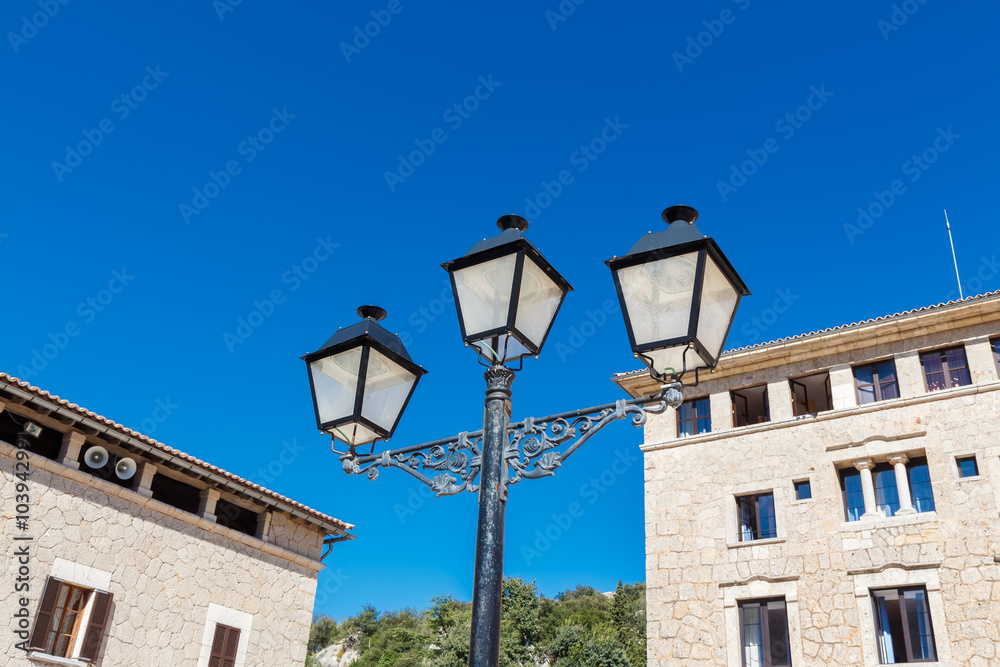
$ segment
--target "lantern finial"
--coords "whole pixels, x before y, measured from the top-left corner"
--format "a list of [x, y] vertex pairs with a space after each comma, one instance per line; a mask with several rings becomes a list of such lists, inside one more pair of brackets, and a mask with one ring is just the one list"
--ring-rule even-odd
[[522, 232], [526, 231], [529, 225], [528, 221], [521, 216], [513, 214], [509, 214], [500, 217], [497, 221], [497, 226], [501, 231], [505, 231], [509, 229], [515, 229]]
[[677, 205], [666, 208], [661, 215], [662, 219], [668, 224], [679, 221], [683, 221], [692, 224], [696, 222], [699, 215], [697, 210], [692, 207], [683, 205]]
[[357, 310], [357, 314], [364, 319], [370, 318], [379, 321], [383, 320], [387, 315], [386, 311], [380, 307], [372, 305], [362, 305]]

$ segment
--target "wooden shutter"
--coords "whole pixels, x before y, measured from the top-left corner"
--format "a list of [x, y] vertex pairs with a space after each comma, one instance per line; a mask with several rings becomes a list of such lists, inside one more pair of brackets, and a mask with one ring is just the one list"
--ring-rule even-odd
[[97, 658], [109, 618], [110, 609], [114, 594], [102, 591], [94, 591], [95, 598], [80, 657], [84, 661], [92, 662]]
[[47, 577], [37, 613], [33, 630], [30, 640], [29, 647], [35, 649], [44, 649], [45, 641], [49, 630], [59, 593], [63, 582], [53, 577]]
[[240, 630], [221, 624], [217, 624], [216, 627], [211, 650], [209, 663], [209, 667], [234, 667], [239, 642]]

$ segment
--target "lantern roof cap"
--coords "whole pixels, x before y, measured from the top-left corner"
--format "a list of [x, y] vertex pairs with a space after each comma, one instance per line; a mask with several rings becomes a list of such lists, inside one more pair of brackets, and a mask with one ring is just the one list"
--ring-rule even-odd
[[667, 229], [654, 233], [649, 233], [641, 238], [628, 252], [625, 256], [666, 248], [704, 239], [703, 235], [695, 224], [698, 217], [697, 209], [687, 206], [671, 206], [664, 210], [661, 216], [664, 221], [669, 225]]
[[[497, 221], [497, 227], [502, 231], [498, 235], [479, 241], [459, 259], [464, 259], [510, 244], [521, 242], [527, 246], [540, 258], [544, 260], [544, 257], [537, 247], [529, 241], [524, 233], [529, 225], [528, 221], [520, 215], [509, 214], [500, 217]], [[441, 265], [447, 270], [454, 262], [454, 260]]]
[[359, 338], [368, 337], [412, 363], [412, 361], [399, 337], [391, 333], [377, 322], [386, 317], [386, 311], [376, 306], [360, 306], [357, 313], [363, 317], [362, 321], [339, 330], [317, 351], [307, 356], [311, 357], [321, 351]]

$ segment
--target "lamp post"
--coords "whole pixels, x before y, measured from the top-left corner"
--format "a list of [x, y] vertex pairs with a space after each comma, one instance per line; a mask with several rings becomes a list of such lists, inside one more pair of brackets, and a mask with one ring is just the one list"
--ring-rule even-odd
[[[450, 274], [463, 341], [476, 350], [487, 381], [483, 430], [375, 454], [375, 440], [390, 438], [423, 370], [412, 362], [401, 341], [377, 324], [386, 312], [370, 305], [357, 309], [364, 321], [337, 332], [320, 350], [306, 356], [318, 428], [348, 446], [340, 457], [344, 471], [377, 479], [380, 468], [398, 468], [430, 487], [439, 496], [479, 492], [479, 510], [469, 667], [497, 667], [499, 659], [505, 505], [508, 487], [523, 480], [551, 476], [577, 449], [609, 423], [630, 416], [634, 427], [644, 426], [648, 415], [660, 413], [683, 402], [682, 379], [693, 370], [696, 386], [699, 370], [715, 368], [741, 298], [750, 293], [712, 238], [703, 237], [694, 224], [698, 214], [692, 207], [674, 206], [662, 212], [669, 229], [642, 238], [626, 255], [606, 261], [613, 275], [633, 352], [662, 386], [657, 394], [510, 424], [511, 384], [525, 357], [538, 356], [570, 286], [524, 235], [529, 223], [520, 216], [510, 215], [498, 219], [499, 235], [476, 244], [466, 255], [442, 265]], [[372, 444], [368, 454], [358, 454], [358, 446]], [[507, 366], [517, 360], [517, 370]]]

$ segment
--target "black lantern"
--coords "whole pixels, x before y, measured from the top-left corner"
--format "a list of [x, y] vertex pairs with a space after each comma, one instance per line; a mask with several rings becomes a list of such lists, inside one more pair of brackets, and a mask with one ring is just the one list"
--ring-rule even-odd
[[495, 365], [539, 353], [565, 296], [573, 288], [550, 265], [524, 235], [529, 223], [518, 215], [505, 215], [496, 222], [502, 233], [478, 243], [465, 256], [442, 265], [449, 273], [464, 341], [478, 350], [480, 355]]
[[669, 226], [666, 230], [645, 236], [625, 255], [606, 261], [613, 274], [633, 353], [648, 366], [656, 379], [677, 381], [685, 372], [716, 367], [741, 298], [751, 293], [713, 240], [702, 235], [694, 223], [698, 217], [697, 210], [687, 206], [673, 206], [663, 211], [662, 218]]
[[391, 437], [419, 379], [427, 371], [413, 363], [398, 336], [391, 334], [377, 323], [387, 315], [384, 310], [376, 306], [361, 306], [357, 311], [364, 321], [338, 331], [317, 351], [303, 357], [307, 364], [318, 428], [352, 447]]

